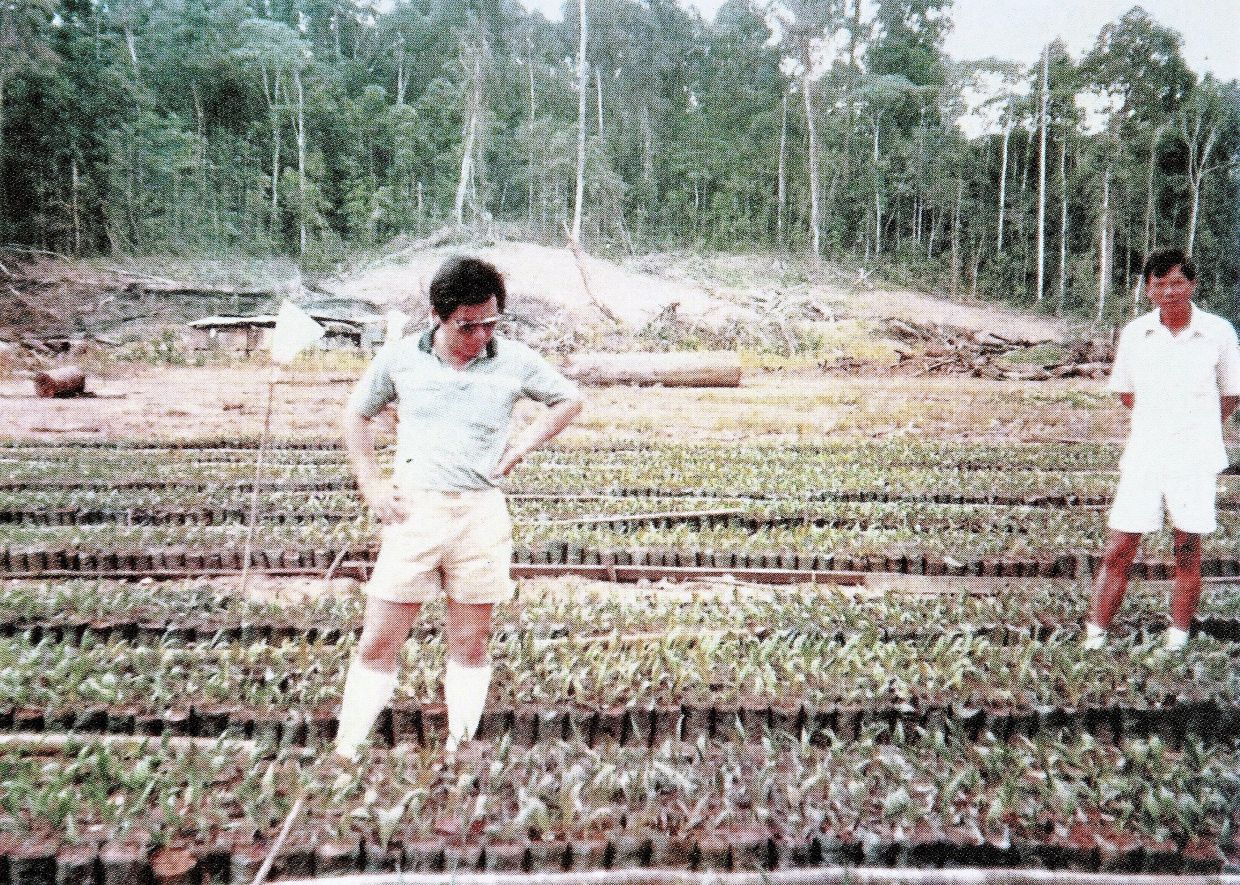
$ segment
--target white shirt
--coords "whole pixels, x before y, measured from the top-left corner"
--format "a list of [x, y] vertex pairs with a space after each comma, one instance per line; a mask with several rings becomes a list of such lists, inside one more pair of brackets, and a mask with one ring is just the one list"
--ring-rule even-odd
[[1240, 395], [1240, 351], [1236, 331], [1227, 320], [1193, 306], [1189, 325], [1174, 336], [1160, 321], [1158, 309], [1132, 320], [1122, 331], [1108, 387], [1114, 392], [1134, 394], [1129, 438], [1120, 464], [1121, 470], [1203, 469], [1216, 474], [1229, 466], [1222, 435], [1220, 395]]

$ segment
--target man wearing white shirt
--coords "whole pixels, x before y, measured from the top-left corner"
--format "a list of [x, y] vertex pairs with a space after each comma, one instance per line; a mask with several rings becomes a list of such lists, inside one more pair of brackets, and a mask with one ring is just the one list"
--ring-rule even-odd
[[1161, 530], [1165, 511], [1172, 522], [1176, 571], [1166, 647], [1175, 651], [1185, 646], [1201, 591], [1201, 536], [1216, 529], [1215, 500], [1218, 473], [1228, 466], [1221, 428], [1240, 400], [1240, 347], [1232, 324], [1193, 305], [1196, 273], [1194, 263], [1177, 248], [1153, 253], [1142, 270], [1147, 294], [1156, 309], [1130, 322], [1121, 333], [1109, 386], [1131, 412], [1130, 435], [1119, 465], [1121, 473], [1108, 523], [1110, 530], [1086, 628], [1085, 646], [1099, 649], [1105, 644], [1106, 632], [1127, 591], [1129, 571], [1144, 533]]

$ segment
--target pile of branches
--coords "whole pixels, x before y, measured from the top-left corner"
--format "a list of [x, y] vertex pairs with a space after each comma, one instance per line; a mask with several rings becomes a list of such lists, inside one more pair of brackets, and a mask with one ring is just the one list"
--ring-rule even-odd
[[[989, 331], [968, 330], [938, 325], [923, 325], [897, 319], [888, 320], [888, 330], [899, 359], [898, 371], [916, 376], [937, 375], [964, 375], [1002, 380], [1043, 380], [1068, 377], [1104, 378], [1108, 374], [1113, 354], [1111, 346], [1107, 341], [1085, 341], [1067, 345], [1047, 340], [1037, 341], [1002, 336]], [[1044, 345], [1053, 345], [1063, 351], [1063, 357], [1057, 362], [1049, 365], [1012, 363], [1004, 357]]]
[[84, 347], [85, 343], [116, 344], [107, 334], [128, 323], [143, 321], [177, 325], [202, 313], [194, 298], [204, 295], [224, 295], [270, 299], [303, 290], [299, 275], [275, 285], [252, 287], [207, 284], [158, 277], [131, 270], [94, 264], [45, 251], [15, 246], [0, 247], [0, 349], [24, 364]]

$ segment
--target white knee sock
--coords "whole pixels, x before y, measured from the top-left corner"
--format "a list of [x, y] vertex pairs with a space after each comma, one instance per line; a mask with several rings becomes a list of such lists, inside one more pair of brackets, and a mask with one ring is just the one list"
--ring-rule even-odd
[[339, 718], [336, 746], [336, 753], [352, 760], [356, 759], [359, 747], [369, 734], [380, 713], [393, 695], [397, 680], [397, 673], [380, 671], [371, 668], [355, 657], [349, 668], [344, 687]]
[[471, 739], [476, 731], [485, 705], [493, 668], [489, 663], [479, 667], [468, 667], [449, 659], [446, 665], [444, 681], [445, 700], [448, 722], [448, 738], [446, 747], [449, 752], [455, 751], [459, 742]]

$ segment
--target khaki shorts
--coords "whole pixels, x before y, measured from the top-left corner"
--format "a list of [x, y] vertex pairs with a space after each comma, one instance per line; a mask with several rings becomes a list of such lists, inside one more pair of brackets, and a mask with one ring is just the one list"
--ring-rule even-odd
[[1216, 528], [1216, 497], [1218, 481], [1217, 474], [1207, 471], [1187, 471], [1161, 472], [1128, 470], [1122, 472], [1116, 491], [1108, 522], [1108, 528], [1121, 532], [1139, 534], [1159, 531], [1163, 527], [1165, 511], [1174, 527], [1183, 532], [1202, 535], [1213, 533]]
[[515, 591], [509, 574], [512, 556], [512, 525], [502, 491], [495, 489], [452, 492], [424, 490], [404, 491], [402, 496], [409, 518], [384, 528], [380, 553], [366, 590], [369, 595], [397, 603], [422, 603], [435, 599], [442, 590], [454, 601], [469, 604], [501, 603], [511, 599]]

